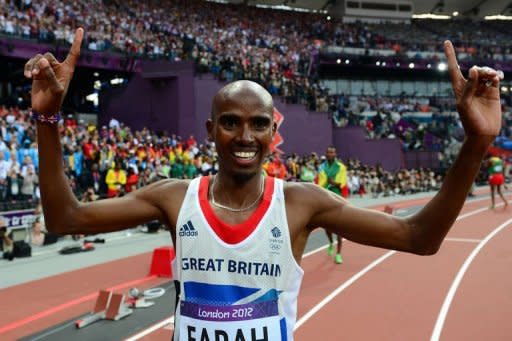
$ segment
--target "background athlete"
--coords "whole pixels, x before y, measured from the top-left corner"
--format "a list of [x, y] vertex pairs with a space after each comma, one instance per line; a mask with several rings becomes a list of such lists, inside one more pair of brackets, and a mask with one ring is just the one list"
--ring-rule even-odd
[[[321, 164], [318, 175], [318, 184], [322, 187], [346, 199], [348, 195], [347, 178], [347, 173], [346, 166], [341, 161], [336, 158], [337, 154], [335, 146], [329, 146], [326, 151], [326, 160]], [[336, 254], [334, 259], [337, 264], [341, 264], [343, 261], [341, 253], [342, 245], [342, 238], [340, 234], [336, 234], [337, 239]], [[334, 251], [333, 238], [332, 233], [326, 229], [326, 233], [329, 243], [327, 251], [329, 256], [332, 256]]]
[[503, 201], [505, 206], [507, 206], [508, 202], [502, 193], [502, 187], [505, 183], [505, 169], [503, 160], [497, 156], [491, 156], [488, 161], [488, 182], [490, 187], [491, 193], [491, 209], [495, 209], [495, 192], [497, 191], [500, 197]]
[[[501, 123], [501, 109], [499, 91], [500, 74], [489, 68], [471, 67], [468, 79], [464, 78], [457, 64], [452, 43], [445, 42], [445, 52], [458, 109], [466, 134], [461, 150], [439, 191], [425, 207], [409, 217], [398, 217], [350, 205], [342, 198], [316, 185], [304, 183], [283, 183], [281, 192], [274, 191], [271, 200], [281, 193], [281, 206], [271, 205], [279, 214], [275, 219], [286, 219], [287, 224], [275, 231], [276, 236], [284, 234], [291, 244], [284, 250], [290, 254], [289, 263], [299, 264], [309, 235], [314, 228], [320, 226], [357, 243], [423, 255], [435, 254], [460, 211], [486, 151], [499, 132]], [[84, 30], [78, 29], [68, 57], [61, 63], [50, 54], [38, 55], [28, 61], [25, 67], [25, 77], [32, 79], [32, 108], [38, 113], [37, 134], [40, 162], [40, 186], [47, 230], [61, 234], [87, 234], [114, 231], [158, 219], [170, 227], [173, 243], [177, 244], [176, 227], [188, 222], [180, 219], [181, 208], [191, 182], [187, 180], [162, 180], [121, 197], [86, 203], [79, 202], [72, 193], [63, 169], [62, 152], [57, 124], [40, 122], [59, 111], [78, 60]], [[269, 187], [263, 180], [261, 169], [277, 127], [273, 119], [273, 103], [271, 95], [262, 87], [250, 81], [240, 81], [226, 85], [215, 95], [212, 106], [212, 116], [206, 124], [209, 138], [215, 142], [219, 160], [219, 172], [213, 179], [205, 177], [206, 191], [202, 196], [211, 208], [213, 217], [227, 226], [250, 225], [253, 214], [260, 214], [262, 203], [269, 199], [262, 195]], [[287, 305], [280, 304], [279, 317], [285, 318], [286, 332], [291, 340], [296, 310], [296, 292], [279, 292], [279, 299], [287, 295]], [[235, 247], [225, 245], [225, 254], [242, 261], [247, 257]], [[245, 248], [262, 240], [252, 240], [247, 236]], [[187, 298], [188, 292], [183, 292], [180, 301]], [[177, 262], [184, 256], [177, 252]], [[288, 285], [300, 286], [300, 281]], [[213, 197], [218, 205], [211, 205]], [[219, 279], [212, 274], [211, 281]], [[246, 275], [248, 281], [254, 280]]]

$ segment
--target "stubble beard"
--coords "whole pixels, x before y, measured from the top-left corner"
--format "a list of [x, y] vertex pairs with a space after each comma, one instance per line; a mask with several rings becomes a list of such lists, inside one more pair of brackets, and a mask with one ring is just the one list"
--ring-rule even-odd
[[258, 170], [254, 172], [237, 172], [235, 171], [231, 173], [231, 175], [235, 183], [240, 184], [246, 183], [247, 182], [254, 178], [261, 170], [260, 168], [259, 170]]

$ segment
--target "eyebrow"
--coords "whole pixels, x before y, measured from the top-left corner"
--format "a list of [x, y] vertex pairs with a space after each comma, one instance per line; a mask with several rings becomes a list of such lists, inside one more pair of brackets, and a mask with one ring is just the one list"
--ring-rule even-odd
[[[271, 120], [273, 119], [273, 115], [267, 112], [260, 112], [250, 117], [249, 119], [266, 119]], [[233, 118], [239, 118], [243, 115], [232, 112], [222, 112], [217, 114], [217, 119], [224, 118], [224, 117]]]

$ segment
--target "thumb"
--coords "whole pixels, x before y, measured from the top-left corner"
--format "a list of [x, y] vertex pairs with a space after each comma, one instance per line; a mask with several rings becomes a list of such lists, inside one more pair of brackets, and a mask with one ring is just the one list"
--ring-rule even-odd
[[63, 93], [64, 89], [63, 85], [60, 84], [56, 77], [56, 76], [47, 59], [43, 57], [38, 61], [38, 65], [40, 72], [39, 80], [45, 80], [48, 82], [50, 90], [54, 93], [59, 94]]

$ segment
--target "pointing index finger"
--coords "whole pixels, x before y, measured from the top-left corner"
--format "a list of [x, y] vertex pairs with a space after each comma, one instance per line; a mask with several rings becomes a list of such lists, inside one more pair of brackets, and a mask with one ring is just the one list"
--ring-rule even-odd
[[452, 83], [455, 82], [459, 81], [460, 79], [464, 79], [464, 78], [461, 72], [457, 61], [455, 51], [452, 43], [448, 40], [444, 42], [444, 46], [445, 54], [447, 59], [448, 67], [449, 72]]
[[76, 30], [74, 40], [70, 50], [66, 58], [65, 62], [69, 64], [74, 68], [76, 65], [78, 61], [80, 54], [80, 49], [82, 42], [84, 31], [81, 27]]

